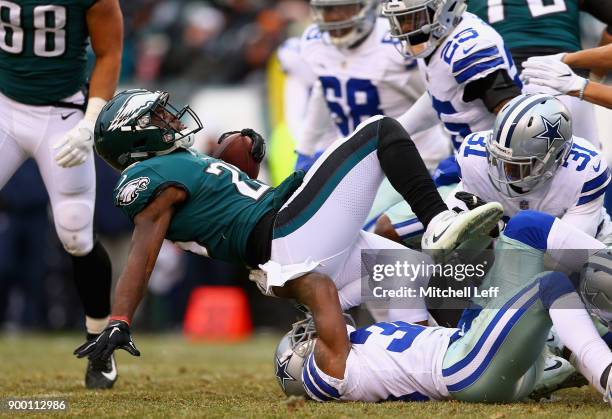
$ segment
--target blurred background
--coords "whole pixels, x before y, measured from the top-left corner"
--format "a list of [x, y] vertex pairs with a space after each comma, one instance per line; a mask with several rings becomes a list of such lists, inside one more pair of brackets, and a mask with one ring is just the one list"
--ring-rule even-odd
[[[261, 132], [268, 140], [268, 157], [260, 178], [273, 184], [279, 183], [294, 167], [293, 141], [287, 127], [291, 122], [284, 111], [284, 77], [276, 53], [287, 38], [298, 37], [309, 23], [310, 9], [306, 0], [122, 0], [125, 34], [120, 89], [136, 87], [170, 91], [172, 103], [181, 105], [189, 103], [203, 121], [204, 129], [196, 143], [198, 150], [209, 151], [221, 132], [249, 127]], [[84, 315], [72, 281], [71, 259], [63, 250], [50, 221], [47, 195], [35, 164], [29, 160], [0, 192], [0, 332], [40, 330], [83, 330]], [[248, 282], [246, 270], [183, 252], [166, 242], [149, 285], [149, 292], [135, 319], [136, 328], [154, 331], [179, 331], [185, 326], [190, 330], [220, 319], [239, 326], [232, 332], [237, 336], [248, 335], [251, 329], [287, 329], [298, 314], [289, 302], [262, 296], [254, 285]], [[97, 160], [97, 181], [96, 230], [111, 256], [115, 280], [125, 264], [130, 241], [131, 226], [127, 218], [114, 207], [111, 193], [119, 175], [102, 161]], [[590, 30], [584, 34], [585, 47], [595, 46], [602, 28], [592, 21], [585, 21], [583, 27]], [[600, 133], [611, 132], [612, 118], [600, 117]], [[206, 295], [198, 291], [202, 286], [227, 287]]]

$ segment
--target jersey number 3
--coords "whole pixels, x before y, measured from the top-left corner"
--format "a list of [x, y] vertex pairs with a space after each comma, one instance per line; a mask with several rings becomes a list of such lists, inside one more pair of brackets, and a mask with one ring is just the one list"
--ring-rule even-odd
[[[40, 5], [33, 8], [34, 43], [33, 48], [34, 55], [41, 57], [55, 57], [60, 56], [66, 51], [66, 7], [58, 5]], [[24, 30], [22, 26], [23, 19], [22, 8], [19, 4], [5, 0], [0, 0], [0, 49], [10, 54], [20, 54], [24, 52]]]

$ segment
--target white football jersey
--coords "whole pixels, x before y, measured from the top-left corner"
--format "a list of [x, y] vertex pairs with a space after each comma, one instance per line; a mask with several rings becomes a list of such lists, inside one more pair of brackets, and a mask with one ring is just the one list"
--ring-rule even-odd
[[[378, 18], [372, 31], [361, 44], [353, 48], [337, 48], [329, 41], [327, 33], [321, 33], [316, 25], [312, 25], [306, 29], [302, 37], [301, 53], [304, 60], [320, 81], [325, 101], [330, 114], [338, 129], [335, 139], [349, 135], [362, 122], [373, 115], [384, 115], [396, 118], [406, 112], [425, 91], [424, 81], [417, 67], [416, 60], [402, 56], [396, 48], [397, 41], [391, 38], [388, 19]], [[432, 154], [438, 160], [448, 155], [448, 140], [439, 130], [435, 130], [435, 135], [427, 131], [422, 138], [415, 136], [414, 140], [424, 158], [431, 158]]]
[[498, 201], [504, 206], [504, 216], [511, 217], [521, 210], [530, 209], [540, 211], [568, 221], [594, 238], [603, 227], [602, 222], [608, 223], [603, 206], [603, 196], [610, 179], [610, 171], [605, 160], [589, 141], [579, 137], [573, 137], [573, 144], [567, 161], [558, 168], [552, 179], [533, 191], [516, 197], [510, 197], [496, 189], [488, 175], [488, 164], [486, 154], [485, 142], [491, 131], [475, 132], [465, 138], [457, 156], [457, 160], [461, 174], [461, 181], [458, 188], [474, 194], [486, 201]]
[[305, 388], [312, 399], [320, 401], [345, 400], [375, 402], [392, 400], [413, 401], [436, 400], [448, 399], [449, 395], [442, 378], [442, 361], [450, 342], [460, 336], [458, 329], [435, 327], [427, 327], [399, 321], [391, 323], [378, 323], [365, 328], [356, 330], [349, 334], [351, 349], [347, 359], [345, 374], [342, 380], [329, 376], [319, 369], [314, 358], [314, 352], [307, 358], [302, 376]]
[[485, 77], [494, 71], [502, 69], [508, 71], [510, 77], [521, 87], [516, 68], [502, 38], [493, 28], [473, 14], [465, 12], [460, 23], [446, 38], [430, 57], [418, 60], [419, 67], [424, 75], [433, 106], [457, 148], [463, 139], [472, 132], [487, 130], [493, 127], [495, 115], [491, 113], [480, 99], [464, 101], [464, 89], [468, 83]]

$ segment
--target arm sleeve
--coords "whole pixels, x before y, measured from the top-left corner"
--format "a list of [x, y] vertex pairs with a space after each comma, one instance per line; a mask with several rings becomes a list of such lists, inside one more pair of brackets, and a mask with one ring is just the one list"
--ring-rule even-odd
[[521, 94], [521, 89], [508, 74], [507, 70], [503, 69], [499, 69], [487, 75], [486, 77], [469, 82], [465, 87], [463, 97], [464, 102], [470, 102], [477, 99], [482, 99], [489, 112], [493, 112], [496, 107], [503, 101], [513, 98]]
[[335, 140], [337, 136], [336, 129], [331, 118], [328, 108], [323, 95], [323, 91], [321, 83], [317, 81], [313, 86], [310, 98], [307, 105], [303, 128], [301, 135], [296, 145], [296, 151], [301, 154], [311, 156], [317, 151], [319, 145]]
[[[612, 3], [608, 0], [584, 0], [581, 9], [586, 12], [590, 14], [602, 22], [607, 25], [612, 25]], [[610, 32], [609, 27], [608, 28], [608, 32]]]
[[426, 91], [406, 112], [397, 118], [397, 119], [403, 127], [411, 136], [430, 128], [440, 122], [439, 121], [438, 116], [433, 107], [429, 94]]
[[600, 220], [604, 197], [602, 196], [586, 204], [580, 205], [576, 205], [570, 208], [560, 219], [570, 224], [582, 231], [593, 237], [596, 235]]

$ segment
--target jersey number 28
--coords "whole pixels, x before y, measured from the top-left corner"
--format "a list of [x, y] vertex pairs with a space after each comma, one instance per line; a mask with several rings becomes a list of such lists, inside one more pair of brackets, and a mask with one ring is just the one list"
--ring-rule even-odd
[[[41, 57], [56, 57], [62, 55], [66, 48], [66, 7], [59, 5], [40, 5], [33, 8], [34, 43], [33, 48], [34, 55]], [[0, 0], [0, 49], [10, 54], [21, 54], [24, 50], [24, 36], [22, 7], [18, 4], [7, 0]]]

